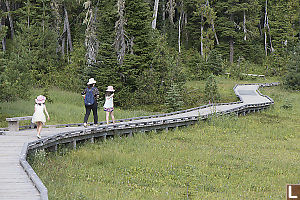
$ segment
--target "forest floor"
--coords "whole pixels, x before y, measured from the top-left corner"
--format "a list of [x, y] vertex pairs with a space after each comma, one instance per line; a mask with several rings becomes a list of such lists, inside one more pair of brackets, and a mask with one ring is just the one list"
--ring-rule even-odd
[[[49, 193], [49, 199], [73, 199], [194, 199], [284, 199], [286, 195], [286, 184], [298, 184], [300, 175], [299, 167], [300, 161], [300, 146], [300, 92], [287, 91], [280, 87], [264, 88], [260, 92], [274, 98], [275, 104], [271, 108], [259, 113], [254, 113], [241, 117], [227, 116], [199, 122], [197, 125], [168, 132], [137, 134], [131, 138], [117, 138], [93, 144], [84, 144], [76, 150], [69, 151], [65, 149], [47, 155], [41, 151], [31, 158], [31, 164], [48, 189]], [[233, 87], [234, 83], [228, 82], [228, 89]], [[204, 83], [199, 82], [202, 88]], [[224, 91], [228, 90], [224, 86]]]

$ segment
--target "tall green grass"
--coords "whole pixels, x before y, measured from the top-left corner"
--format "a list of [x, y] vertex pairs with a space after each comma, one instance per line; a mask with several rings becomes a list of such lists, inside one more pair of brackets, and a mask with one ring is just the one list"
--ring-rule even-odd
[[[50, 116], [50, 121], [47, 121], [47, 124], [55, 124], [78, 123], [83, 123], [83, 119], [85, 114], [85, 108], [82, 96], [78, 93], [68, 92], [53, 88], [48, 93], [52, 103], [46, 100], [46, 106]], [[0, 103], [0, 127], [7, 127], [7, 123], [4, 118], [11, 117], [26, 116], [30, 116], [34, 113], [34, 109], [35, 99], [39, 94], [43, 94], [43, 90], [41, 89], [31, 91], [30, 100], [21, 100], [14, 102], [4, 102]], [[139, 110], [123, 110], [116, 107], [115, 112], [115, 119], [121, 119], [140, 116], [153, 114], [155, 113], [147, 111]], [[103, 110], [103, 102], [99, 102], [98, 109], [98, 113], [99, 121], [105, 121], [105, 113]], [[89, 118], [89, 122], [93, 122], [93, 114], [92, 111]], [[30, 122], [22, 122], [22, 124], [27, 124]]]
[[[220, 95], [220, 100], [219, 102], [225, 103], [230, 102], [234, 102], [239, 100], [233, 91], [233, 87], [237, 84], [256, 83], [265, 83], [276, 82], [279, 80], [277, 79], [272, 77], [264, 79], [265, 78], [253, 78], [249, 77], [248, 80], [234, 80], [227, 78], [224, 76], [217, 76], [216, 79], [218, 87], [218, 91]], [[187, 103], [189, 104], [188, 107], [196, 107], [196, 106], [208, 104], [208, 102], [204, 101], [204, 92], [206, 81], [207, 80], [203, 80], [201, 81], [190, 81], [186, 83], [186, 87], [188, 88], [188, 92], [187, 97], [189, 99]]]
[[[46, 106], [52, 120], [46, 122], [49, 124], [82, 123], [85, 112], [85, 109], [82, 96], [78, 93], [74, 93], [53, 88], [48, 91], [49, 98], [46, 102]], [[7, 127], [8, 125], [5, 119], [8, 117], [31, 116], [34, 111], [35, 98], [39, 95], [44, 93], [44, 89], [35, 89], [31, 91], [30, 100], [21, 100], [14, 102], [0, 102], [0, 127]], [[270, 82], [275, 80], [272, 80], [255, 79], [247, 81], [236, 81], [220, 76], [217, 79], [218, 86], [221, 97], [220, 102], [230, 102], [238, 100], [232, 89], [236, 83]], [[189, 92], [186, 97], [187, 99], [184, 108], [185, 109], [202, 105], [209, 103], [204, 101], [203, 102], [205, 81], [191, 81], [186, 84]], [[123, 110], [116, 107], [115, 114], [116, 119], [120, 119], [154, 114], [156, 112], [151, 112], [151, 105], [148, 110], [147, 106], [142, 106], [134, 110]], [[99, 102], [98, 111], [99, 121], [105, 121], [105, 113], [102, 108], [104, 102]], [[93, 122], [93, 116], [91, 112], [89, 122]], [[21, 122], [21, 124], [29, 124], [29, 122]], [[52, 103], [49, 102], [51, 99]]]
[[[199, 122], [197, 125], [173, 131], [147, 134], [137, 134], [131, 138], [116, 138], [93, 144], [87, 144], [74, 151], [70, 151], [66, 154], [56, 153], [47, 156], [40, 152], [31, 164], [48, 189], [50, 199], [54, 200], [105, 199], [238, 199], [285, 199], [286, 191], [286, 184], [295, 184], [300, 182], [300, 173], [299, 169], [300, 161], [300, 96], [299, 92], [285, 91], [279, 87], [263, 88], [263, 93], [268, 95], [274, 99], [276, 104], [268, 110], [258, 113], [253, 113], [244, 117], [228, 116]], [[290, 106], [285, 106], [288, 101]]]

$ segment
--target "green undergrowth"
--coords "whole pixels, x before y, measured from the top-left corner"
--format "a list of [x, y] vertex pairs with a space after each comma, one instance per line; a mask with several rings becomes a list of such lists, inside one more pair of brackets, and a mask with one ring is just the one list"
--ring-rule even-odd
[[281, 87], [263, 88], [262, 93], [268, 95], [274, 99], [275, 105], [264, 111], [250, 114], [241, 117], [227, 116], [201, 121], [196, 125], [167, 132], [138, 134], [130, 138], [115, 138], [93, 144], [87, 143], [72, 151], [61, 151], [54, 153], [38, 152], [31, 163], [37, 173], [48, 189], [50, 200], [71, 200], [87, 199], [91, 200], [110, 199], [245, 199], [286, 199], [286, 184], [300, 184], [300, 173], [299, 169], [300, 159], [300, 96], [299, 92], [284, 91]]

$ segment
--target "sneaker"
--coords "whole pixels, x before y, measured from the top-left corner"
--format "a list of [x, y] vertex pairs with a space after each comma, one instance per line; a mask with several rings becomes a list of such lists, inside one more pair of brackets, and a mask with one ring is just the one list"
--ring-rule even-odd
[[86, 128], [87, 127], [87, 123], [85, 123], [82, 125]]
[[41, 139], [41, 136], [39, 135], [36, 136], [38, 137], [36, 138]]

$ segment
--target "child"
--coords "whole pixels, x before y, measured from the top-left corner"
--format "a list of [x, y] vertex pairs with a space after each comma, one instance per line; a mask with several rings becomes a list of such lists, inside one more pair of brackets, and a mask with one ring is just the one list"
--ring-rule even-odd
[[105, 99], [104, 110], [106, 113], [106, 121], [108, 125], [109, 123], [109, 114], [111, 114], [111, 119], [112, 117], [113, 124], [115, 124], [114, 114], [113, 110], [114, 110], [113, 100], [114, 92], [113, 86], [108, 86], [105, 94]]
[[49, 121], [50, 119], [50, 118], [45, 105], [44, 102], [45, 104], [46, 97], [39, 95], [35, 100], [36, 104], [35, 105], [35, 111], [32, 118], [32, 123], [36, 123], [37, 125], [37, 136], [40, 140], [41, 136], [40, 135], [42, 128], [43, 124], [45, 124], [46, 120], [44, 112], [44, 110], [48, 118]]

